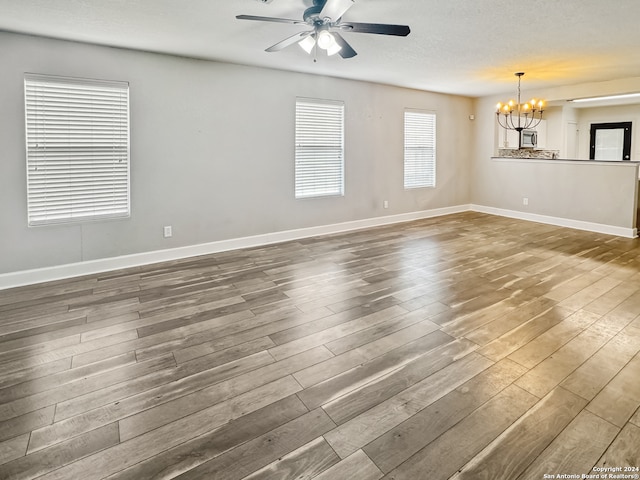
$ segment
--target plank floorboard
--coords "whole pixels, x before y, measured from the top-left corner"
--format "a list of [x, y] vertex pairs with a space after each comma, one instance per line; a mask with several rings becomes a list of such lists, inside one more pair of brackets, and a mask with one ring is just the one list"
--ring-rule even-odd
[[219, 428], [188, 441], [114, 474], [110, 479], [127, 480], [149, 480], [157, 478], [172, 478], [231, 450], [309, 412], [294, 394], [234, 420]]
[[71, 368], [71, 357], [67, 357], [53, 362], [28, 368], [14, 372], [13, 373], [0, 376], [0, 388], [4, 389], [5, 388], [22, 383], [57, 374]]
[[618, 427], [623, 427], [640, 406], [640, 382], [637, 381], [640, 376], [640, 354], [636, 354], [632, 360], [612, 379], [588, 405], [587, 410], [596, 414], [607, 420]]
[[451, 478], [457, 480], [474, 479], [516, 478], [534, 461], [580, 412], [587, 402], [583, 399], [561, 388], [557, 388], [544, 398], [518, 420], [461, 469], [462, 470]]
[[524, 480], [540, 479], [550, 472], [563, 472], [567, 474], [584, 476], [591, 473], [594, 465], [617, 435], [620, 429], [599, 417], [587, 411], [582, 411], [529, 466], [518, 478]]
[[6, 403], [19, 398], [57, 388], [61, 386], [81, 379], [85, 379], [119, 367], [136, 364], [135, 354], [129, 351], [128, 353], [99, 362], [75, 369], [66, 369], [58, 373], [54, 373], [37, 379], [30, 380], [26, 380], [14, 386], [0, 389], [0, 403]]
[[214, 459], [204, 463], [192, 469], [177, 477], [182, 480], [193, 479], [210, 479], [214, 475], [216, 479], [227, 480], [241, 479], [291, 452], [335, 427], [335, 425], [321, 409], [317, 409], [285, 424]]
[[6, 463], [18, 458], [25, 456], [29, 440], [29, 433], [25, 433], [25, 434], [11, 438], [7, 440], [0, 442], [0, 464]]
[[640, 456], [640, 241], [472, 212], [451, 215], [152, 264], [0, 291], [0, 478], [51, 480], [265, 479], [368, 480], [517, 480], [542, 479], [545, 474], [589, 474], [596, 467], [639, 467]]
[[[293, 394], [300, 387], [292, 380], [285, 378], [222, 402], [166, 425], [129, 440], [119, 443], [114, 447], [97, 453], [43, 476], [43, 478], [61, 479], [76, 478], [91, 479], [102, 478], [129, 467], [171, 448], [216, 429], [241, 416], [259, 409]], [[29, 455], [23, 458], [29, 459]]]
[[[499, 360], [522, 348], [526, 347], [533, 341], [540, 342], [543, 334], [553, 327], [561, 323], [571, 314], [570, 310], [564, 309], [560, 307], [552, 307], [551, 309], [535, 317], [521, 325], [505, 333], [483, 347], [479, 349], [480, 353], [495, 361]], [[467, 336], [473, 341], [473, 333]]]
[[117, 424], [111, 424], [74, 438], [68, 441], [30, 455], [21, 457], [6, 463], [0, 466], [0, 478], [13, 479], [30, 479], [35, 478], [99, 451], [118, 444], [118, 429]]
[[[23, 348], [7, 352], [6, 363], [0, 358], [0, 375], [51, 362], [65, 358], [80, 356], [98, 351], [137, 339], [137, 332], [129, 331], [82, 343], [79, 335], [66, 336], [58, 341]], [[132, 351], [127, 348], [117, 348], [116, 352], [112, 355], [99, 356], [91, 361], [103, 360], [112, 356], [118, 355]], [[72, 361], [72, 366], [80, 366]], [[82, 362], [83, 365], [92, 362]]]
[[511, 385], [495, 396], [436, 439], [432, 441], [412, 455], [389, 473], [384, 478], [390, 480], [413, 480], [419, 478], [425, 478], [436, 480], [447, 480], [503, 432], [537, 402], [538, 398], [515, 386]]
[[171, 366], [175, 366], [175, 360], [171, 354], [144, 362], [131, 364], [93, 376], [79, 378], [64, 385], [60, 385], [49, 390], [35, 393], [9, 401], [0, 405], [0, 421], [22, 415], [33, 411], [98, 389], [121, 382], [123, 378], [135, 378]]
[[640, 350], [640, 329], [634, 328], [626, 328], [614, 337], [562, 382], [561, 386], [591, 401], [601, 390]]
[[354, 349], [326, 360], [319, 364], [307, 368], [294, 374], [297, 381], [306, 388], [329, 379], [360, 365], [372, 359], [383, 355], [395, 349], [400, 348], [411, 342], [418, 342], [425, 336], [434, 332], [433, 323], [427, 320], [416, 324]]
[[627, 423], [601, 457], [596, 464], [599, 467], [638, 467], [640, 464], [640, 448], [637, 447], [640, 445], [640, 427], [631, 423]]
[[53, 423], [55, 409], [55, 405], [52, 405], [0, 422], [0, 441], [6, 440], [22, 434], [30, 432], [36, 429]]
[[533, 368], [565, 345], [569, 343], [576, 337], [601, 318], [593, 313], [583, 311], [574, 313], [557, 325], [551, 328], [510, 355], [509, 358], [529, 368]]
[[524, 373], [526, 369], [508, 360], [504, 360], [484, 371], [435, 402], [417, 413], [399, 425], [368, 444], [363, 449], [379, 468], [386, 473], [392, 470], [458, 423], [483, 404], [499, 393]]
[[291, 452], [285, 455], [273, 462], [245, 477], [244, 480], [278, 480], [284, 478], [309, 478], [313, 477], [339, 462], [340, 459], [330, 446], [326, 442], [321, 436], [314, 440]]
[[406, 420], [490, 366], [492, 362], [472, 353], [412, 386], [340, 425], [325, 436], [327, 440], [340, 456], [344, 458]]
[[428, 353], [421, 358], [415, 360], [391, 372], [387, 370], [384, 376], [378, 377], [340, 397], [325, 403], [324, 408], [336, 423], [341, 424], [355, 417], [396, 394], [404, 391], [422, 381], [426, 378], [453, 363], [455, 359], [464, 356], [476, 346], [465, 341], [455, 341], [434, 351], [432, 356]]
[[601, 329], [587, 329], [570, 342], [525, 374], [517, 383], [521, 387], [540, 397], [544, 396], [585, 362], [588, 358], [594, 354], [612, 337], [603, 333]]
[[[353, 391], [378, 380], [388, 378], [388, 372], [400, 369], [409, 363], [417, 366], [417, 370], [422, 371], [422, 368], [432, 366], [435, 360], [441, 359], [440, 368], [452, 362], [457, 354], [471, 348], [468, 342], [457, 342], [453, 344], [453, 338], [439, 331], [436, 331], [362, 364], [357, 367], [307, 389], [299, 395], [308, 407], [315, 408], [342, 397]], [[422, 357], [424, 365], [418, 361]]]
[[314, 478], [316, 480], [352, 479], [365, 480], [378, 480], [384, 475], [362, 450], [358, 451], [333, 466]]

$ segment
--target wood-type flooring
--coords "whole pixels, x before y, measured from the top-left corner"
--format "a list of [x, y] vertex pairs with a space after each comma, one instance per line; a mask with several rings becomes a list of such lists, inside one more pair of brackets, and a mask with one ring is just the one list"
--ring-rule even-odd
[[320, 480], [429, 479], [537, 479], [600, 474], [615, 467], [635, 476], [640, 458], [640, 241], [476, 213], [461, 214], [216, 254], [0, 291], [0, 479], [84, 480], [207, 479], [316, 479]]

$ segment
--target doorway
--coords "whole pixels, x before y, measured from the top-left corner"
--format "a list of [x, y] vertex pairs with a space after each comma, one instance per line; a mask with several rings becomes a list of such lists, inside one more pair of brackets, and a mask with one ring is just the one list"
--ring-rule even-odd
[[632, 122], [617, 122], [615, 123], [605, 123], [591, 124], [590, 135], [590, 160], [596, 160], [613, 161], [630, 160], [631, 144], [631, 132]]
[[577, 159], [579, 158], [578, 154], [579, 134], [578, 126], [577, 122], [569, 121], [566, 125], [566, 158], [571, 159]]

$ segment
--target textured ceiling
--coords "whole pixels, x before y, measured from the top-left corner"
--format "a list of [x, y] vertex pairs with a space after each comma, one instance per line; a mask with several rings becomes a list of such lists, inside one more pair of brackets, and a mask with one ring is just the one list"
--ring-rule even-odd
[[320, 56], [316, 62], [296, 45], [276, 53], [266, 53], [264, 49], [293, 34], [305, 30], [305, 26], [235, 20], [237, 14], [269, 16], [299, 19], [312, 0], [273, 0], [265, 5], [260, 0], [0, 0], [0, 30], [221, 61], [370, 81], [426, 90], [472, 96], [481, 96], [513, 90], [515, 83], [513, 72], [526, 71], [522, 86], [538, 88], [640, 76], [640, 2], [636, 0], [457, 0], [358, 0], [344, 17], [343, 21], [408, 24], [412, 31], [407, 38], [344, 32], [344, 37], [359, 54], [351, 59]]

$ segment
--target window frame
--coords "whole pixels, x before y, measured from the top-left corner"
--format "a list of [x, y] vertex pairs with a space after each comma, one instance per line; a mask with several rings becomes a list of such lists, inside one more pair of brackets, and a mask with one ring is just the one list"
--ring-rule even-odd
[[74, 224], [90, 221], [127, 218], [131, 217], [130, 160], [130, 103], [128, 82], [99, 80], [26, 73], [24, 79], [26, 185], [27, 189], [27, 222], [29, 227], [45, 225]]
[[[408, 108], [403, 111], [403, 185], [405, 190], [420, 188], [435, 188], [437, 176], [437, 115], [436, 111], [411, 109]], [[418, 149], [422, 148], [432, 152], [431, 157], [424, 160], [424, 164], [420, 166], [421, 160], [415, 158], [411, 161], [409, 153]], [[420, 137], [407, 137], [419, 127], [422, 122], [424, 127], [430, 129], [426, 134]], [[409, 124], [407, 120], [413, 118]], [[415, 144], [422, 144], [422, 147]], [[419, 122], [420, 117], [423, 117]]]
[[[294, 158], [294, 193], [295, 199], [299, 199], [344, 196], [345, 188], [345, 152], [344, 141], [345, 105], [343, 101], [300, 97], [296, 97], [295, 105]], [[327, 131], [314, 134], [319, 125], [323, 121], [327, 127], [334, 127], [334, 131]], [[317, 109], [317, 115], [313, 116], [307, 111], [306, 116], [302, 112], [311, 109]], [[304, 145], [310, 141], [321, 142], [313, 145]], [[335, 162], [335, 154], [340, 159]]]

